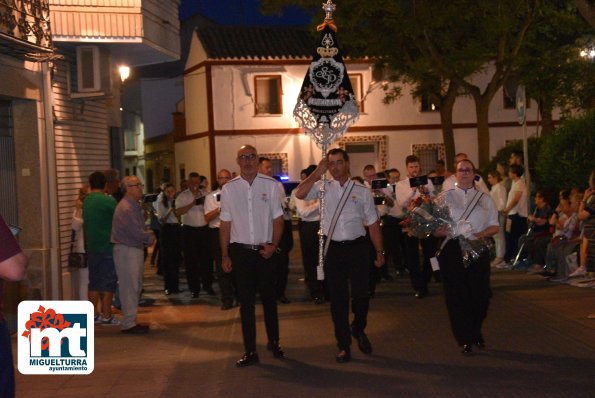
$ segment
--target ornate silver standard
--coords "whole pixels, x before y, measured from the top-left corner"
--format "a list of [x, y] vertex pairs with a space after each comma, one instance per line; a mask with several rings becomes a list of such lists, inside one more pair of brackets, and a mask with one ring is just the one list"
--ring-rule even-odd
[[[337, 28], [334, 23], [333, 14], [337, 6], [329, 0], [321, 5], [325, 15], [324, 22], [316, 28], [321, 34], [320, 41], [303, 83], [293, 114], [298, 123], [312, 138], [322, 150], [322, 158], [325, 159], [327, 149], [334, 141], [345, 133], [349, 126], [359, 119], [359, 108], [354, 96], [352, 87], [337, 43], [336, 34]], [[317, 269], [318, 280], [324, 280], [324, 244], [323, 222], [325, 215], [325, 203], [326, 175], [321, 177], [320, 196], [320, 215], [321, 219], [319, 233], [319, 261]]]

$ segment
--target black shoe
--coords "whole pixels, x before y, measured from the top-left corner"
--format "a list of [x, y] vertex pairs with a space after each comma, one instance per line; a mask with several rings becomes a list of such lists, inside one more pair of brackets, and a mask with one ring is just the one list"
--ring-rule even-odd
[[259, 358], [257, 353], [255, 352], [246, 352], [236, 363], [237, 368], [238, 367], [244, 367], [249, 366], [253, 364], [259, 363]]
[[274, 357], [277, 358], [284, 358], [284, 353], [280, 346], [279, 345], [278, 341], [269, 341], [267, 345], [267, 350], [268, 350], [272, 352]]
[[427, 290], [420, 290], [415, 293], [415, 298], [421, 299], [429, 295]]
[[472, 345], [470, 344], [466, 344], [462, 346], [464, 347], [463, 348], [461, 352], [464, 355], [468, 355], [472, 354]]
[[352, 336], [357, 340], [359, 349], [365, 354], [371, 354], [372, 352], [372, 347], [370, 342], [367, 336], [364, 332], [356, 332], [352, 331]]
[[216, 295], [215, 291], [211, 288], [207, 288], [209, 289], [205, 289], [206, 293], [210, 296], [214, 296]]
[[485, 341], [481, 335], [474, 343], [477, 347], [477, 348], [482, 349], [482, 350], [486, 348]]
[[195, 291], [192, 291], [191, 294], [191, 298], [198, 298], [199, 296], [199, 292]]
[[169, 295], [173, 293], [171, 290], [167, 289], [165, 289], [164, 292], [165, 295]]
[[136, 325], [130, 328], [121, 330], [122, 333], [129, 334], [144, 334], [148, 333], [150, 329], [148, 325], [136, 324]]
[[229, 303], [224, 303], [223, 305], [222, 303], [221, 310], [228, 310], [233, 308], [233, 305]]
[[336, 358], [336, 362], [339, 363], [346, 363], [350, 361], [351, 360], [351, 356], [349, 348], [345, 350], [341, 350], [337, 355]]
[[313, 301], [316, 305], [320, 305], [325, 303], [325, 302], [324, 298], [316, 297], [313, 300]]
[[283, 295], [277, 298], [278, 302], [279, 302], [283, 304], [288, 304], [292, 302], [285, 296]]

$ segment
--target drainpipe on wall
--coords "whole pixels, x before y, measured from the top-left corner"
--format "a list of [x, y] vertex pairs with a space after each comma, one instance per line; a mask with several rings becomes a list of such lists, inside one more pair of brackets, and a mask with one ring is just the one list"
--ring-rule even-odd
[[47, 268], [44, 268], [44, 299], [57, 300], [62, 298], [62, 280], [61, 265], [59, 259], [59, 231], [57, 197], [56, 161], [55, 152], [55, 137], [52, 107], [53, 99], [51, 81], [51, 74], [49, 62], [42, 62], [42, 93], [44, 128], [45, 135], [40, 136], [40, 168], [42, 224], [44, 228], [42, 233], [44, 249], [49, 249], [50, 270], [48, 275]]

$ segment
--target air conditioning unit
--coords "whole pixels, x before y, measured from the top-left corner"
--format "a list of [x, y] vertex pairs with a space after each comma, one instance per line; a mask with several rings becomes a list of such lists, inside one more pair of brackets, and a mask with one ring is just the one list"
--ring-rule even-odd
[[77, 92], [71, 93], [72, 97], [83, 97], [105, 95], [110, 94], [112, 85], [111, 76], [111, 61], [109, 52], [97, 46], [78, 46], [76, 50]]

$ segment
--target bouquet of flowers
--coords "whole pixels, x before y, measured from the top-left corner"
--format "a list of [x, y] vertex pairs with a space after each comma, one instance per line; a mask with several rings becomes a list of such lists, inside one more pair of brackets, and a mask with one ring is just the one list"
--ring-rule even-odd
[[464, 265], [467, 267], [474, 261], [478, 259], [483, 253], [492, 249], [494, 244], [492, 238], [477, 238], [472, 226], [469, 221], [465, 220], [454, 221], [451, 216], [448, 206], [444, 201], [445, 195], [439, 195], [433, 202], [428, 195], [422, 195], [410, 203], [409, 209], [402, 224], [404, 228], [408, 228], [408, 233], [419, 238], [426, 238], [435, 230], [442, 227], [447, 226], [447, 239], [458, 238]]

